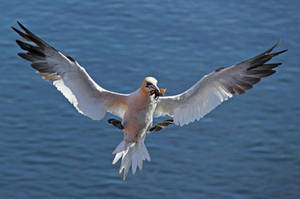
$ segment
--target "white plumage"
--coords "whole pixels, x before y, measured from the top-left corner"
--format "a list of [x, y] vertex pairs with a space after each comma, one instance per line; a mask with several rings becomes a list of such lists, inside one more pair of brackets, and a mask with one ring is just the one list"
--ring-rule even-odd
[[33, 45], [17, 40], [18, 45], [27, 53], [18, 53], [19, 56], [31, 62], [31, 65], [43, 79], [52, 81], [54, 85], [80, 113], [89, 117], [95, 120], [99, 120], [103, 118], [107, 112], [121, 118], [122, 122], [112, 119], [112, 124], [124, 130], [124, 138], [114, 151], [115, 157], [112, 163], [115, 164], [121, 159], [120, 173], [124, 172], [123, 179], [125, 179], [131, 166], [134, 175], [137, 168], [142, 169], [144, 159], [150, 161], [150, 156], [144, 142], [147, 132], [153, 131], [153, 129], [157, 131], [172, 123], [173, 120], [167, 120], [154, 126], [152, 124], [153, 116], [157, 117], [167, 115], [174, 119], [174, 123], [181, 126], [200, 119], [224, 101], [229, 99], [235, 94], [241, 94], [248, 90], [262, 78], [271, 75], [275, 72], [273, 69], [282, 63], [266, 64], [271, 58], [286, 51], [285, 50], [274, 53], [270, 53], [277, 46], [279, 42], [270, 49], [255, 57], [228, 68], [220, 68], [205, 76], [189, 89], [182, 93], [174, 96], [163, 96], [164, 90], [158, 88], [156, 79], [152, 77], [146, 77], [139, 88], [134, 92], [130, 94], [122, 94], [113, 92], [106, 90], [92, 80], [84, 68], [79, 65], [73, 58], [64, 55], [39, 38], [18, 22], [24, 33], [13, 27], [12, 28], [22, 37], [26, 40], [35, 43]]

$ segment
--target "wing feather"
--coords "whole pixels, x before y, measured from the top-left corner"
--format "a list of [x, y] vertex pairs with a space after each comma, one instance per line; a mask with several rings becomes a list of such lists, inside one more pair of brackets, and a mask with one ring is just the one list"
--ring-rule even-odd
[[280, 43], [278, 42], [271, 48], [255, 57], [228, 68], [222, 67], [205, 76], [188, 90], [178, 95], [161, 97], [155, 112], [155, 116], [160, 116], [167, 115], [174, 118], [174, 123], [181, 126], [200, 119], [215, 108], [224, 101], [228, 100], [230, 98], [235, 94], [243, 94], [247, 90], [252, 88], [254, 84], [258, 83], [261, 78], [269, 76], [277, 72], [272, 69], [278, 67], [281, 63], [264, 64], [269, 60], [278, 55], [288, 50], [278, 51], [280, 52], [271, 53], [274, 48]]
[[22, 32], [16, 28], [12, 27], [20, 36], [26, 40], [35, 44], [36, 45], [32, 45], [19, 40], [15, 40], [22, 50], [28, 51], [25, 53], [17, 53], [20, 57], [31, 62], [31, 65], [43, 79], [52, 81], [54, 86], [58, 89], [79, 112], [93, 119], [98, 120], [102, 119], [107, 111], [122, 118], [127, 108], [127, 99], [128, 95], [112, 92], [104, 89], [94, 82], [82, 66], [80, 66], [72, 57], [64, 55], [39, 38], [26, 28], [22, 24], [18, 22], [19, 26], [26, 32]]

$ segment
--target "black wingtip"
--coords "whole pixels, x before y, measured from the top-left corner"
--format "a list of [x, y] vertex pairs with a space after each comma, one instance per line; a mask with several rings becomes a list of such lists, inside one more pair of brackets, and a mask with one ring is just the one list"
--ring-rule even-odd
[[271, 47], [271, 48], [264, 52], [264, 54], [267, 54], [274, 50], [279, 44], [280, 43], [280, 39], [275, 43], [276, 44]]
[[29, 35], [34, 36], [34, 34], [30, 31], [23, 25], [18, 21], [17, 20], [18, 25]]
[[15, 32], [20, 33], [22, 31], [20, 31], [16, 28], [12, 26], [11, 27]]
[[11, 27], [15, 32], [17, 29], [15, 27], [11, 26]]
[[17, 39], [16, 42], [21, 48], [22, 44], [23, 43], [25, 43]]
[[282, 39], [279, 39], [272, 48], [273, 50], [275, 48], [280, 44], [281, 40]]
[[289, 50], [287, 49], [284, 50], [270, 54], [270, 55], [274, 56], [273, 57], [283, 53]]
[[30, 45], [22, 41], [17, 39], [16, 42], [20, 47], [21, 49], [25, 50], [29, 50], [30, 49]]
[[30, 37], [16, 28], [15, 27], [11, 27], [13, 30], [23, 38], [28, 41], [31, 41]]
[[12, 26], [11, 25], [12, 30], [14, 30], [17, 34], [22, 35], [22, 32], [20, 31], [16, 28]]
[[[18, 20], [17, 22], [20, 27], [22, 25]], [[13, 26], [10, 27], [14, 30], [18, 30]]]
[[24, 30], [26, 29], [21, 23], [20, 21], [17, 21], [18, 25]]
[[18, 21], [17, 20], [18, 25], [22, 28], [21, 29], [25, 31], [24, 33], [17, 29], [13, 27], [11, 28], [15, 31], [22, 37], [28, 41], [32, 42], [36, 44], [41, 47], [44, 46], [44, 47], [53, 48], [51, 49], [55, 50], [54, 48], [50, 46], [45, 42], [37, 36], [30, 31], [23, 25]]

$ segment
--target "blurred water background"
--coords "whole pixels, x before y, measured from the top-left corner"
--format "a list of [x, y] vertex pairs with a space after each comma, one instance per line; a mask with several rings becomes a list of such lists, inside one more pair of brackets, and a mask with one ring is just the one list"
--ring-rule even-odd
[[[201, 198], [252, 199], [275, 199], [279, 198], [292, 199], [300, 198], [300, 85], [299, 81], [300, 73], [299, 59], [300, 55], [300, 1], [293, 0], [287, 1], [256, 0], [250, 1], [212, 1], [208, 0], [136, 1], [106, 0], [98, 1], [60, 0], [12, 1], [0, 1], [0, 56], [1, 60], [0, 73], [0, 198], [32, 199], [45, 198], [79, 198], [158, 198], [173, 199], [182, 198], [197, 199]], [[245, 95], [235, 97], [213, 111], [200, 121], [184, 127], [169, 127], [157, 134], [148, 135], [146, 143], [153, 161], [145, 163], [143, 171], [131, 176], [124, 182], [118, 174], [118, 165], [110, 165], [113, 158], [111, 153], [122, 138], [122, 134], [105, 121], [112, 115], [107, 115], [103, 121], [93, 121], [79, 114], [51, 84], [42, 80], [27, 63], [16, 55], [19, 50], [15, 43], [17, 36], [9, 27], [16, 26], [17, 19], [56, 48], [76, 59], [100, 85], [107, 89], [128, 94], [137, 88], [145, 76], [155, 76], [159, 81], [159, 86], [167, 89], [167, 94], [176, 94], [190, 87], [204, 75], [221, 66], [230, 66], [266, 50], [281, 38], [280, 50], [288, 48], [288, 52], [275, 58], [274, 62], [284, 62], [275, 75], [263, 80]]]

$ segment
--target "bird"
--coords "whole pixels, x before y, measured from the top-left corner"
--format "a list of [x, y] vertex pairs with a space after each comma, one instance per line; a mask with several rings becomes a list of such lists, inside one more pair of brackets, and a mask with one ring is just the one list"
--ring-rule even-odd
[[[125, 180], [131, 167], [133, 176], [139, 167], [141, 171], [145, 160], [151, 161], [150, 155], [144, 143], [147, 133], [157, 132], [170, 125], [183, 126], [200, 119], [210, 112], [223, 102], [236, 95], [244, 94], [246, 90], [250, 89], [263, 78], [271, 75], [277, 72], [273, 69], [277, 67], [282, 63], [267, 63], [272, 58], [287, 51], [287, 49], [276, 52], [272, 51], [278, 46], [279, 40], [274, 46], [262, 53], [254, 57], [229, 67], [221, 67], [204, 76], [187, 90], [179, 94], [171, 96], [165, 96], [166, 89], [158, 88], [158, 80], [153, 77], [145, 77], [139, 88], [133, 92], [128, 94], [123, 94], [107, 90], [102, 87], [93, 80], [86, 71], [75, 59], [70, 56], [66, 56], [44, 41], [34, 34], [18, 21], [19, 29], [13, 27], [11, 28], [30, 44], [17, 39], [16, 42], [22, 50], [26, 51], [17, 54], [22, 58], [32, 63], [31, 66], [42, 79], [50, 81], [67, 99], [77, 110], [80, 113], [94, 120], [99, 120], [103, 119], [107, 112], [119, 118], [119, 119], [112, 118], [108, 120], [108, 123], [123, 131], [123, 139], [113, 152], [115, 156], [111, 164], [115, 164], [121, 159], [119, 173], [123, 175], [123, 180]], [[167, 116], [171, 118], [153, 125], [153, 117]]]

